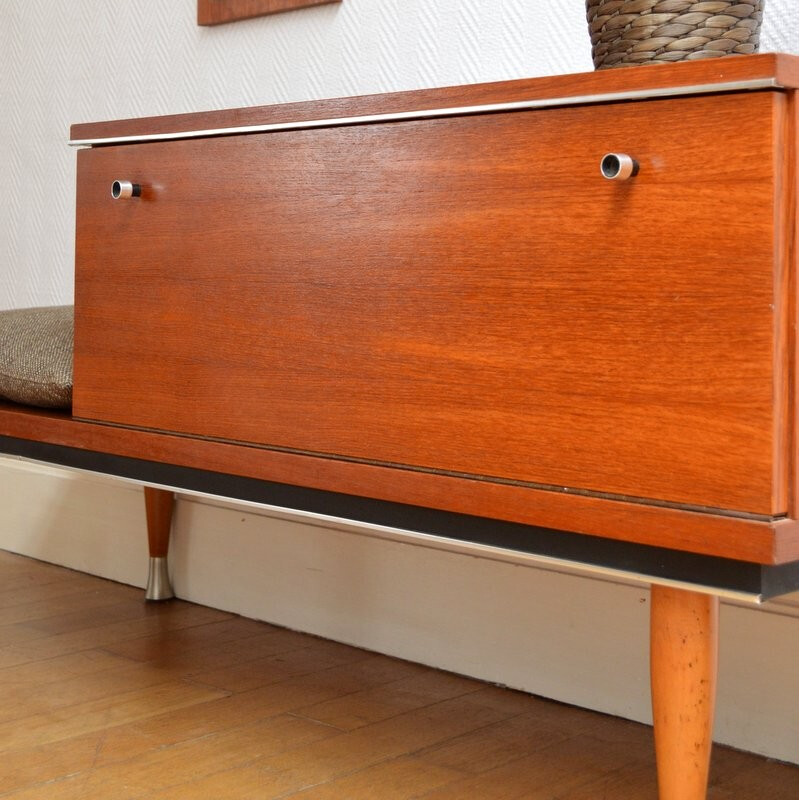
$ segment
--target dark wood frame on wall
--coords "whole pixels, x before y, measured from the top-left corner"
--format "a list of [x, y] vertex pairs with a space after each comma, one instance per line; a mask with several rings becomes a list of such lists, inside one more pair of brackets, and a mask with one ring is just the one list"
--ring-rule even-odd
[[198, 15], [197, 20], [199, 25], [213, 25], [285, 11], [338, 2], [342, 0], [198, 0]]

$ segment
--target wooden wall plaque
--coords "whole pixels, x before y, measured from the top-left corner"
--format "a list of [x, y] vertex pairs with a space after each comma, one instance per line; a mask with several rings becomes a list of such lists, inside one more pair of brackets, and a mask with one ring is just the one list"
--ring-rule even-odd
[[209, 26], [291, 10], [337, 2], [342, 0], [198, 0], [198, 25]]

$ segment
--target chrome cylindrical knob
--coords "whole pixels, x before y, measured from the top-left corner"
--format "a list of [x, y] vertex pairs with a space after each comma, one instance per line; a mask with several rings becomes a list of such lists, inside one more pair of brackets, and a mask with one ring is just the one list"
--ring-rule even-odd
[[111, 194], [114, 199], [122, 199], [141, 196], [141, 188], [140, 184], [134, 183], [127, 181], [116, 180], [112, 182], [111, 190]]
[[639, 165], [637, 161], [627, 154], [619, 153], [608, 153], [601, 158], [600, 169], [601, 173], [606, 179], [613, 180], [626, 180], [633, 177], [638, 173]]

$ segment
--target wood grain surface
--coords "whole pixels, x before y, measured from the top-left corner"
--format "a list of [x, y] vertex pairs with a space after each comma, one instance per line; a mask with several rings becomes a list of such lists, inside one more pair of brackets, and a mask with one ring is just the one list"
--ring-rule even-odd
[[627, 69], [573, 74], [460, 86], [283, 104], [101, 122], [95, 121], [73, 124], [70, 133], [70, 139], [142, 135], [320, 119], [542, 99], [586, 97], [612, 93], [706, 85], [762, 79], [773, 80], [778, 86], [798, 88], [798, 58], [792, 55], [767, 53], [749, 56], [724, 57], [712, 60], [660, 65], [654, 70]]
[[784, 265], [785, 301], [788, 305], [787, 312], [785, 359], [787, 365], [785, 374], [787, 385], [786, 395], [788, 424], [784, 436], [787, 449], [787, 488], [789, 516], [798, 520], [798, 490], [799, 486], [798, 457], [800, 450], [798, 439], [798, 425], [800, 418], [798, 403], [798, 390], [800, 361], [798, 357], [798, 133], [797, 129], [798, 109], [797, 91], [787, 93], [780, 142], [783, 157], [778, 164], [779, 173], [782, 177], [782, 190], [781, 211], [776, 216], [776, 226], [780, 236], [779, 257]]
[[[777, 366], [785, 314], [776, 249], [776, 127], [782, 126], [782, 93], [765, 92], [103, 148], [79, 152], [76, 282], [75, 416], [90, 419], [445, 473], [770, 515], [786, 513], [785, 392], [786, 369]], [[640, 175], [627, 183], [603, 180], [599, 160], [608, 151], [629, 152], [641, 162]], [[113, 201], [108, 188], [116, 177], [143, 184], [141, 200]]]
[[[310, 800], [454, 800], [543, 796], [572, 800], [656, 798], [656, 774], [650, 727], [477, 681], [179, 601], [157, 606], [140, 602], [139, 590], [0, 551], [0, 619], [6, 620], [3, 633], [16, 629], [32, 633], [25, 645], [0, 646], [0, 736], [4, 756], [0, 763], [0, 792], [12, 800], [187, 800], [235, 798]], [[711, 778], [713, 800], [741, 798], [797, 799], [797, 768], [726, 747], [714, 747]], [[117, 609], [118, 621], [101, 623], [97, 615], [99, 601]]]
[[710, 762], [718, 670], [719, 628], [719, 597], [660, 586], [652, 586], [651, 593], [651, 684], [655, 744], [658, 776], [659, 800], [706, 800]]
[[151, 558], [160, 557], [167, 557], [169, 548], [175, 498], [174, 492], [144, 486], [144, 494], [148, 536], [149, 554]]
[[286, 11], [333, 3], [342, 0], [198, 0], [197, 20], [199, 25], [215, 25], [228, 22]]
[[0, 402], [0, 432], [5, 435], [82, 449], [306, 487], [539, 526], [763, 564], [780, 564], [798, 560], [798, 527], [796, 519], [763, 519], [733, 516], [630, 502], [608, 497], [545, 490], [290, 453], [78, 421], [63, 413], [37, 410]]

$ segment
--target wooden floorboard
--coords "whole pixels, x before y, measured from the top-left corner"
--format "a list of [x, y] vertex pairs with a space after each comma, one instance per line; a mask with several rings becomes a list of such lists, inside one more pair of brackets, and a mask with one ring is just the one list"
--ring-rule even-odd
[[[0, 798], [19, 800], [268, 800], [276, 797], [297, 800], [523, 800], [656, 800], [651, 730], [645, 726], [583, 710], [180, 601], [145, 605], [141, 591], [0, 551]], [[797, 768], [718, 746], [714, 752], [709, 800], [760, 799], [797, 800]]]

